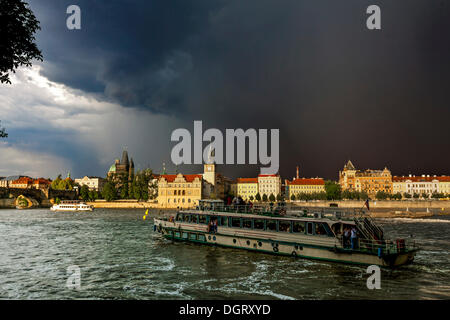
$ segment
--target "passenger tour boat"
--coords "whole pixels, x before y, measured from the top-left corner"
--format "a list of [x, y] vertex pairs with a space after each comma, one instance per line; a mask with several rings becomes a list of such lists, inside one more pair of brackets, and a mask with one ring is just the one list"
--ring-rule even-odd
[[284, 203], [279, 203], [272, 206], [259, 207], [254, 205], [237, 205], [225, 206], [221, 200], [200, 200], [198, 206], [194, 209], [182, 210], [178, 211], [175, 217], [154, 219], [154, 230], [159, 232], [167, 239], [236, 248], [275, 254], [345, 263], [393, 267], [411, 263], [418, 249], [413, 240], [399, 239], [393, 240], [385, 239], [383, 230], [362, 210], [344, 211], [337, 208], [295, 208], [288, 209]]
[[65, 201], [62, 201], [58, 204], [54, 204], [50, 209], [50, 210], [55, 211], [93, 211], [93, 206], [85, 204], [85, 203], [80, 201], [74, 200], [69, 201], [63, 200]]

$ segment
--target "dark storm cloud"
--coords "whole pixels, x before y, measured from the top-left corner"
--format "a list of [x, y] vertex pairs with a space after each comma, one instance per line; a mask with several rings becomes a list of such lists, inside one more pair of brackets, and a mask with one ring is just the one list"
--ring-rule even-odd
[[[318, 175], [333, 178], [349, 157], [360, 167], [382, 168], [386, 165], [396, 173], [448, 173], [450, 111], [448, 100], [450, 69], [449, 55], [450, 7], [446, 1], [376, 1], [381, 8], [382, 31], [369, 31], [366, 27], [366, 9], [373, 1], [148, 1], [92, 1], [76, 1], [82, 10], [82, 31], [70, 31], [65, 28], [65, 9], [72, 1], [30, 1], [43, 25], [39, 39], [46, 61], [43, 73], [50, 79], [87, 91], [103, 93], [105, 97], [127, 106], [142, 108], [158, 113], [172, 114], [184, 120], [187, 128], [192, 128], [192, 120], [203, 120], [205, 127], [230, 128], [280, 128], [281, 140], [280, 158], [282, 176], [293, 176], [296, 164], [300, 164], [302, 173], [307, 176]], [[232, 167], [229, 175], [257, 174], [257, 170], [241, 167]]]

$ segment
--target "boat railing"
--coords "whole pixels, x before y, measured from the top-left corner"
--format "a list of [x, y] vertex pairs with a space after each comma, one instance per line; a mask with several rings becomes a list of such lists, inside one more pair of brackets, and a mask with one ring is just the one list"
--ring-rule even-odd
[[409, 252], [417, 249], [416, 242], [412, 239], [406, 239], [384, 240], [376, 240], [360, 238], [356, 238], [356, 241], [354, 242], [354, 246], [352, 249], [351, 239], [347, 239], [347, 242], [343, 237], [339, 237], [338, 240], [343, 249], [347, 249], [350, 251], [355, 251], [376, 254], [379, 256]]

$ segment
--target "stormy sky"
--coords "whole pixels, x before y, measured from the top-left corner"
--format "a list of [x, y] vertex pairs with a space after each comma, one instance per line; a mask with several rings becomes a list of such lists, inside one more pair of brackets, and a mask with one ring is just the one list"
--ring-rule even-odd
[[[70, 170], [73, 176], [103, 175], [125, 147], [139, 168], [150, 167], [159, 172], [164, 161], [169, 172], [176, 170], [170, 159], [171, 148], [170, 133], [177, 128], [186, 128], [193, 132], [193, 120], [202, 120], [204, 128], [280, 129], [280, 172], [283, 178], [291, 178], [299, 164], [301, 177], [317, 176], [334, 179], [347, 160], [351, 159], [358, 168], [390, 168], [394, 174], [449, 174], [450, 142], [450, 40], [450, 5], [449, 1], [421, 0], [375, 1], [353, 0], [344, 1], [258, 0], [173, 0], [169, 1], [103, 0], [28, 0], [43, 29], [36, 36], [45, 61], [29, 69], [19, 70], [13, 79], [13, 85], [0, 85], [0, 117], [10, 136], [0, 143], [0, 176], [19, 173], [52, 177]], [[67, 30], [66, 25], [66, 9], [71, 3], [80, 6], [82, 15], [82, 30]], [[229, 165], [219, 169], [230, 177], [254, 176], [259, 173], [259, 166]], [[367, 7], [373, 3], [381, 7], [381, 30], [366, 29]], [[197, 166], [182, 166], [177, 170], [188, 173], [203, 170]]]

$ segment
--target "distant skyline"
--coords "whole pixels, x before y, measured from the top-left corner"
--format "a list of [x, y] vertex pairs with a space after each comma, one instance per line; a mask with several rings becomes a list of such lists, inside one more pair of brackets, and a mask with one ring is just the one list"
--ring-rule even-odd
[[[373, 3], [365, 0], [333, 1], [284, 1], [282, 6], [275, 0], [247, 1], [198, 0], [150, 1], [76, 1], [82, 12], [82, 30], [66, 29], [66, 9], [72, 1], [29, 0], [31, 8], [40, 22], [42, 30], [37, 34], [37, 42], [45, 61], [11, 75], [12, 85], [0, 84], [0, 119], [10, 137], [0, 140], [0, 176], [23, 174], [53, 178], [70, 170], [73, 177], [103, 176], [125, 147], [135, 161], [136, 169], [149, 167], [160, 173], [164, 161], [168, 172], [175, 172], [175, 166], [170, 162], [171, 132], [178, 128], [192, 129], [194, 120], [202, 120], [205, 128], [280, 129], [280, 173], [283, 178], [293, 178], [298, 164], [301, 176], [337, 179], [338, 172], [350, 158], [358, 169], [383, 169], [386, 165], [394, 175], [423, 174], [449, 175], [450, 141], [450, 106], [448, 96], [450, 89], [450, 44], [448, 40], [450, 3], [432, 0], [426, 2], [417, 0], [377, 1], [382, 17], [382, 30], [368, 30], [365, 26], [366, 8]], [[259, 166], [221, 165], [219, 170], [232, 178], [257, 176]], [[202, 172], [202, 166], [183, 166], [178, 170], [184, 173]]]

